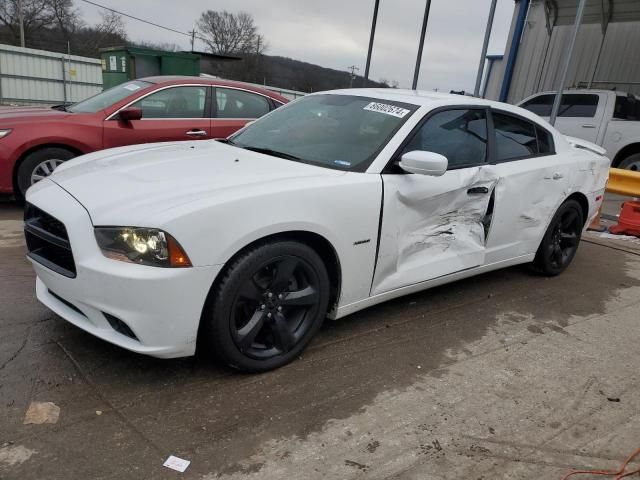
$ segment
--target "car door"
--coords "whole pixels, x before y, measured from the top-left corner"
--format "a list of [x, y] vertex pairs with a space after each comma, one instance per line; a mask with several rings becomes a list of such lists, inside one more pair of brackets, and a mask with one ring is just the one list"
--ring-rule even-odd
[[494, 143], [491, 169], [498, 180], [494, 194], [494, 199], [487, 237], [486, 263], [493, 263], [535, 253], [551, 218], [566, 196], [571, 178], [571, 153], [556, 154], [552, 134], [541, 126], [527, 119], [508, 112], [491, 109], [491, 115], [494, 134], [491, 139]]
[[119, 119], [117, 112], [104, 121], [104, 148], [135, 144], [168, 141], [206, 139], [211, 138], [211, 122], [209, 105], [211, 93], [211, 87], [206, 85], [181, 85], [177, 86], [166, 87], [146, 95], [126, 107], [139, 107], [142, 111], [142, 118], [138, 120], [126, 121]]
[[444, 155], [448, 160], [448, 170], [440, 177], [404, 173], [397, 167], [388, 167], [382, 175], [383, 185], [383, 208], [379, 249], [371, 294], [374, 295], [483, 265], [485, 261], [485, 222], [493, 190], [497, 181], [488, 164], [488, 142], [487, 109], [458, 107], [437, 110], [429, 114], [408, 137], [395, 158], [396, 163], [403, 153], [416, 150], [430, 151]]
[[[559, 131], [566, 135], [576, 137], [596, 143], [603, 120], [606, 107], [606, 95], [594, 93], [564, 93], [555, 126]], [[523, 102], [522, 107], [548, 120], [550, 116], [555, 95], [551, 94], [542, 94]]]
[[272, 107], [271, 101], [265, 96], [245, 90], [235, 88], [221, 87], [215, 87], [215, 102], [213, 102], [212, 138], [225, 138], [234, 133], [241, 128], [247, 123], [256, 119], [264, 115], [270, 111]]

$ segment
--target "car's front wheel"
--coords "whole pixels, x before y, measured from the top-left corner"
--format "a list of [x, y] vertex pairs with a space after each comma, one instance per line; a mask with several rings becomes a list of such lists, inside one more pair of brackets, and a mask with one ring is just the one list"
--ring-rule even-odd
[[286, 364], [298, 356], [321, 326], [327, 312], [330, 288], [327, 270], [320, 256], [309, 246], [293, 241], [278, 241], [260, 245], [247, 251], [234, 260], [214, 290], [205, 310], [200, 341], [201, 348], [211, 349], [223, 362], [239, 370], [254, 372], [270, 370]]
[[568, 199], [560, 206], [549, 225], [536, 254], [533, 264], [533, 269], [545, 275], [554, 276], [563, 272], [569, 265], [573, 259], [578, 247], [584, 225], [582, 207], [575, 199]]
[[62, 163], [75, 157], [75, 153], [65, 148], [57, 147], [48, 147], [32, 152], [26, 156], [19, 166], [17, 173], [16, 195], [19, 200], [23, 200], [27, 189], [35, 183], [49, 176]]

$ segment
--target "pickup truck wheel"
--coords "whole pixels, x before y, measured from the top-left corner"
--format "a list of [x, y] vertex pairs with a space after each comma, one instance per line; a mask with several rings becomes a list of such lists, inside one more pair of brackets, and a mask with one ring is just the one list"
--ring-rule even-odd
[[227, 365], [242, 371], [259, 372], [274, 369], [289, 363], [299, 355], [323, 323], [328, 308], [330, 285], [326, 267], [317, 253], [305, 244], [292, 241], [279, 241], [261, 245], [246, 252], [234, 261], [215, 290], [203, 317], [205, 324], [201, 332], [200, 345], [210, 350]]
[[569, 199], [560, 206], [551, 221], [539, 247], [532, 265], [534, 271], [547, 276], [555, 276], [560, 274], [568, 267], [576, 253], [581, 237], [583, 226], [583, 217], [582, 208], [576, 200]]
[[619, 163], [617, 168], [624, 169], [628, 169], [634, 171], [640, 171], [640, 153], [634, 154], [624, 159]]
[[47, 177], [61, 164], [66, 161], [75, 157], [75, 153], [64, 148], [56, 147], [47, 147], [28, 154], [21, 163], [18, 169], [16, 195], [19, 200], [24, 200], [26, 190], [33, 184]]

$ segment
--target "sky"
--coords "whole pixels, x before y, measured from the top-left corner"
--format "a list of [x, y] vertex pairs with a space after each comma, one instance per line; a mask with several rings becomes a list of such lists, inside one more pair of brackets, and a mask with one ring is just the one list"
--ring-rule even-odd
[[[97, 2], [123, 12], [182, 31], [192, 30], [198, 17], [205, 10], [225, 10], [235, 13], [242, 11], [250, 13], [269, 46], [266, 54], [283, 56], [345, 71], [351, 64], [360, 68], [359, 74], [364, 73], [373, 10], [374, 0], [96, 0]], [[420, 89], [460, 90], [473, 91], [491, 0], [432, 0], [418, 85]], [[410, 88], [416, 59], [421, 26], [426, 0], [381, 0], [369, 78], [397, 81], [401, 88]], [[125, 18], [127, 33], [132, 41], [143, 41], [174, 43], [185, 49], [189, 48], [190, 38]], [[515, 4], [514, 0], [498, 0], [488, 54], [500, 54], [504, 52]], [[100, 21], [100, 9], [79, 0], [74, 1], [86, 22], [92, 24]], [[204, 50], [204, 44], [196, 40], [195, 50]]]

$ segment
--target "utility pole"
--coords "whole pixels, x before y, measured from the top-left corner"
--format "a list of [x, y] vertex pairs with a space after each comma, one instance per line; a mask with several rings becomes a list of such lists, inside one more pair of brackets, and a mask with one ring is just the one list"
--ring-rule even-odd
[[195, 37], [196, 33], [196, 32], [194, 28], [190, 33], [191, 33], [191, 52], [195, 51], [194, 50]]
[[22, 0], [17, 0], [18, 15], [20, 34], [20, 43], [21, 47], [25, 47], [24, 19], [23, 10], [23, 9]]
[[357, 66], [353, 65], [348, 67], [347, 68], [351, 70], [350, 83], [349, 88], [353, 88], [353, 84], [355, 77], [355, 71], [359, 71], [359, 69]]
[[379, 6], [379, 0], [375, 0], [373, 16], [371, 30], [366, 63], [364, 75], [364, 81], [365, 85], [369, 78], [370, 65], [374, 40], [376, 26]]
[[481, 53], [479, 66], [476, 78], [476, 82], [474, 90], [474, 96], [479, 98], [480, 94], [480, 90], [486, 58], [488, 46], [491, 34], [497, 0], [492, 0], [486, 29]]
[[412, 85], [413, 90], [417, 89], [417, 86], [424, 44], [426, 31], [430, 9], [431, 4], [431, 0], [427, 0], [425, 10], [421, 32], [418, 52]]

